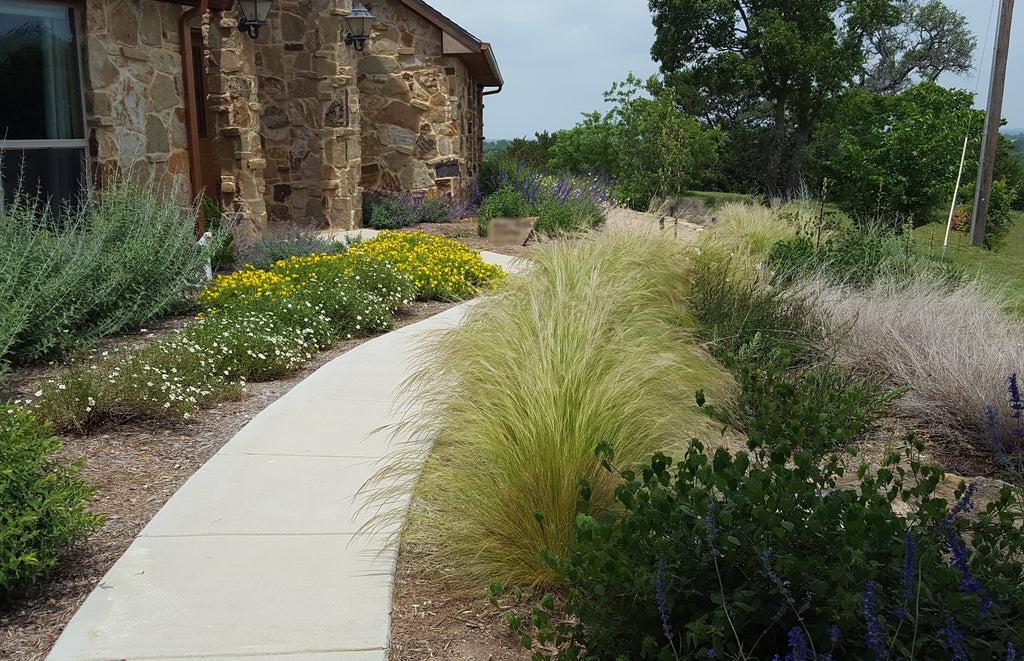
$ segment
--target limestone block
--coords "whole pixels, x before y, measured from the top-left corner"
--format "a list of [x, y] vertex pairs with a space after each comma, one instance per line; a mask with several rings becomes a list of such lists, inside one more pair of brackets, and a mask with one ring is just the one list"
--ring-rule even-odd
[[438, 143], [435, 138], [428, 136], [421, 135], [416, 140], [413, 155], [419, 159], [424, 160], [436, 157], [438, 154]]
[[262, 158], [252, 158], [247, 160], [244, 166], [251, 170], [256, 171], [261, 171], [266, 169], [267, 163], [266, 159]]
[[391, 101], [377, 114], [377, 123], [390, 124], [408, 129], [415, 132], [419, 127], [423, 109], [414, 108], [411, 104], [407, 104], [400, 101]]
[[225, 175], [220, 177], [220, 192], [227, 194], [234, 194], [237, 190], [234, 176]]
[[264, 94], [273, 99], [284, 99], [288, 96], [286, 83], [280, 78], [269, 76], [259, 76], [259, 86], [261, 94]]
[[399, 61], [403, 69], [417, 69], [427, 65], [422, 59], [415, 55], [400, 55]]
[[379, 89], [379, 93], [387, 97], [407, 101], [411, 98], [409, 84], [401, 77], [395, 76], [388, 79]]
[[413, 99], [409, 105], [422, 111], [430, 110], [431, 105], [428, 101], [421, 99]]
[[398, 175], [399, 180], [403, 188], [407, 190], [414, 190], [432, 187], [434, 181], [430, 171], [424, 163], [416, 161], [413, 161], [404, 167]]
[[91, 36], [87, 40], [88, 75], [94, 89], [99, 89], [114, 83], [119, 77], [119, 70], [112, 64], [108, 55], [101, 42], [98, 38]]
[[182, 101], [174, 79], [167, 75], [157, 73], [152, 84], [151, 93], [153, 109], [159, 112], [178, 105]]
[[324, 121], [324, 126], [335, 128], [348, 126], [349, 120], [347, 109], [347, 105], [344, 101], [339, 99], [332, 102], [328, 105], [325, 112]]
[[391, 74], [399, 71], [401, 67], [394, 57], [385, 57], [373, 55], [365, 55], [359, 62], [357, 71], [361, 74]]
[[107, 23], [109, 27], [109, 37], [118, 43], [131, 46], [135, 46], [138, 42], [139, 30], [139, 10], [128, 1], [124, 0], [108, 6]]
[[388, 130], [388, 144], [395, 148], [408, 148], [410, 154], [416, 142], [416, 137], [411, 131], [397, 127], [393, 127]]
[[291, 79], [287, 83], [288, 94], [292, 99], [305, 98], [316, 98], [318, 91], [318, 80], [309, 78], [300, 77]]
[[283, 12], [278, 12], [278, 19], [280, 26], [281, 40], [287, 42], [299, 42], [303, 41], [306, 35], [306, 21], [301, 17], [294, 14], [281, 11]]
[[163, 41], [163, 29], [159, 12], [151, 11], [139, 11], [139, 36], [143, 44], [150, 46], [161, 46]]
[[163, 153], [169, 153], [170, 147], [168, 129], [159, 116], [155, 114], [149, 114], [146, 118], [146, 154]]
[[394, 40], [387, 38], [378, 38], [373, 41], [373, 50], [375, 54], [382, 55], [393, 56], [399, 54], [399, 45]]
[[447, 156], [451, 154], [452, 150], [451, 140], [448, 136], [443, 136], [438, 139], [437, 144], [437, 151], [440, 156]]

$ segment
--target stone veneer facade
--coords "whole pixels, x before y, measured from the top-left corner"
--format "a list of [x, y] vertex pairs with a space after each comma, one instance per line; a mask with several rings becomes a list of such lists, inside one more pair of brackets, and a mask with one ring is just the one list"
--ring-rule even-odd
[[[210, 153], [203, 163], [216, 171], [216, 191], [207, 191], [223, 211], [236, 217], [242, 236], [259, 236], [273, 219], [346, 229], [360, 226], [362, 194], [379, 189], [419, 191], [428, 196], [461, 189], [476, 177], [482, 157], [482, 89], [458, 55], [444, 55], [442, 29], [398, 0], [363, 3], [379, 20], [363, 54], [345, 45], [345, 16], [353, 9], [351, 0], [276, 0], [269, 22], [254, 41], [238, 31], [235, 11], [210, 11], [191, 23], [202, 30]], [[187, 7], [154, 0], [98, 0], [85, 6], [83, 81], [91, 159], [98, 170], [132, 165], [138, 175], [162, 185], [188, 181], [189, 167], [178, 21]]]

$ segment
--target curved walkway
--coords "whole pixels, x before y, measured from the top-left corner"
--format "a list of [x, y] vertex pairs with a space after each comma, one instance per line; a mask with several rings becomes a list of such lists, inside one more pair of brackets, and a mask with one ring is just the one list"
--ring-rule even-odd
[[[423, 321], [370, 340], [326, 364], [254, 418], [172, 496], [93, 591], [66, 628], [49, 655], [48, 661], [90, 661], [215, 659], [224, 661], [282, 659], [290, 661], [384, 661], [388, 655], [392, 586], [397, 550], [388, 543], [398, 521], [370, 534], [355, 534], [373, 513], [361, 512], [354, 496], [396, 448], [384, 426], [399, 422], [413, 405], [399, 396], [398, 387], [416, 368], [411, 353], [426, 333], [458, 324], [469, 304], [463, 304]], [[514, 258], [484, 252], [486, 260], [515, 271]], [[406, 501], [391, 505], [401, 513]]]

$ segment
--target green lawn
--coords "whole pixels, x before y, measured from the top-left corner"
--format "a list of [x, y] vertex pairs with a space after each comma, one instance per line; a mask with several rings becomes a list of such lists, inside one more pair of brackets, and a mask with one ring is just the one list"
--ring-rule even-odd
[[[946, 261], [965, 270], [970, 275], [976, 277], [987, 286], [1007, 299], [1007, 308], [1024, 317], [1024, 216], [1018, 215], [1017, 223], [1007, 238], [1006, 246], [997, 252], [971, 246], [967, 236], [951, 232], [946, 253]], [[913, 231], [921, 251], [937, 258], [942, 254], [945, 228], [943, 223], [925, 225]]]

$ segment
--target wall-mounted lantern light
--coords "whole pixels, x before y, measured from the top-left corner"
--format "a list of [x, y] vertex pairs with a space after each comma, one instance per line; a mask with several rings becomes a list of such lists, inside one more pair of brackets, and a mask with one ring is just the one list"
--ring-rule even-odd
[[237, 0], [243, 15], [238, 21], [238, 29], [254, 40], [258, 37], [260, 28], [266, 25], [268, 15], [273, 4], [273, 0]]
[[372, 27], [376, 19], [361, 3], [357, 3], [350, 14], [345, 17], [349, 30], [345, 38], [346, 45], [351, 45], [358, 51], [362, 51], [365, 43], [369, 38], [371, 34]]

